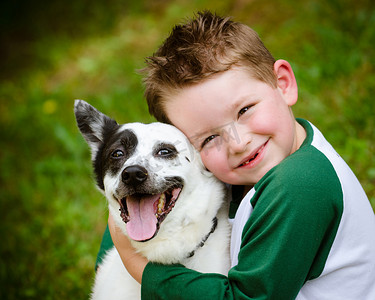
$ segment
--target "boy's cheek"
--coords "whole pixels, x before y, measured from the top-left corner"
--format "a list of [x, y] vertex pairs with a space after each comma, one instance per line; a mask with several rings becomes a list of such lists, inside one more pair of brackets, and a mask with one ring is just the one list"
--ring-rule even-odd
[[271, 135], [276, 130], [282, 126], [283, 122], [282, 114], [279, 111], [275, 112], [271, 111], [273, 110], [269, 110], [262, 114], [254, 115], [253, 119], [251, 121], [251, 128], [254, 133], [266, 135]]
[[208, 168], [210, 164], [209, 155], [209, 151], [204, 149], [203, 148], [200, 152], [201, 159], [206, 168]]
[[205, 167], [209, 170], [215, 175], [216, 169], [220, 164], [220, 159], [219, 159], [214, 151], [204, 150], [203, 149], [200, 153], [202, 161]]

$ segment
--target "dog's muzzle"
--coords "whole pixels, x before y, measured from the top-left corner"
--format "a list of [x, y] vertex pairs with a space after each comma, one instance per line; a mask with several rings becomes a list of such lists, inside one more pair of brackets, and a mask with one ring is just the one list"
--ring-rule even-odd
[[183, 188], [183, 180], [178, 177], [174, 177], [164, 178], [165, 180], [161, 186], [156, 186], [150, 183], [149, 176], [147, 169], [139, 165], [133, 165], [125, 168], [121, 175], [124, 188], [124, 195], [120, 192], [115, 196], [120, 205], [120, 214], [122, 219], [126, 224], [127, 232], [130, 238], [136, 241], [146, 241], [153, 238], [157, 233], [161, 224], [173, 208]]

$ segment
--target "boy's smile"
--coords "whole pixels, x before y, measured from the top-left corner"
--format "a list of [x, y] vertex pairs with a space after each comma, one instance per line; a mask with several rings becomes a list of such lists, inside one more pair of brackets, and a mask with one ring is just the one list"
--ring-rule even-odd
[[266, 150], [266, 146], [267, 146], [269, 140], [267, 140], [267, 142], [253, 152], [249, 157], [250, 158], [246, 158], [243, 163], [240, 164], [238, 168], [242, 168], [244, 167], [248, 168], [252, 168], [260, 161], [261, 161]]
[[174, 93], [166, 100], [165, 111], [172, 123], [187, 135], [194, 146], [199, 150], [204, 164], [217, 177], [226, 183], [238, 185], [254, 185], [272, 168], [299, 148], [305, 137], [305, 130], [295, 121], [290, 107], [297, 101], [297, 89], [293, 73], [289, 64], [285, 61], [276, 61], [275, 66], [275, 73], [278, 79], [278, 85], [276, 89], [265, 83], [251, 77], [249, 71], [239, 68], [234, 68], [214, 76], [198, 84], [183, 88]]

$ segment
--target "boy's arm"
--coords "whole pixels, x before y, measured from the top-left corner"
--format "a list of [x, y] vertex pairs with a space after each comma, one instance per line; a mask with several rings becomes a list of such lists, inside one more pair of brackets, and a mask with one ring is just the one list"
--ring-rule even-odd
[[140, 283], [142, 282], [142, 275], [145, 267], [148, 261], [145, 257], [135, 251], [130, 242], [128, 238], [122, 233], [121, 229], [116, 226], [111, 214], [109, 214], [108, 225], [111, 235], [114, 244], [119, 253], [123, 263], [130, 275], [136, 280]]
[[273, 171], [256, 187], [258, 191], [254, 196], [251, 202], [254, 209], [243, 231], [241, 248], [238, 258], [238, 265], [229, 270], [228, 277], [217, 274], [203, 274], [178, 265], [169, 266], [152, 263], [147, 264], [142, 276], [142, 298], [147, 299], [247, 299], [294, 299], [303, 285], [307, 280], [317, 278], [322, 272], [339, 225], [342, 211], [342, 201], [341, 186], [335, 174], [333, 169], [324, 168], [324, 175], [313, 159], [310, 164], [301, 169], [294, 165], [285, 170], [288, 176], [279, 176]]
[[249, 221], [244, 228], [242, 243], [238, 264], [230, 270], [227, 277], [217, 274], [203, 274], [186, 268], [182, 266], [171, 266], [149, 263], [144, 270], [142, 282], [142, 299], [148, 299], [241, 299], [294, 299], [306, 281], [318, 277], [322, 270], [327, 256], [337, 230], [337, 223], [340, 218], [328, 197], [319, 199], [310, 196], [316, 191], [308, 190], [299, 196], [302, 198], [288, 199], [288, 195], [277, 190], [270, 190], [270, 195], [274, 198], [259, 199]]

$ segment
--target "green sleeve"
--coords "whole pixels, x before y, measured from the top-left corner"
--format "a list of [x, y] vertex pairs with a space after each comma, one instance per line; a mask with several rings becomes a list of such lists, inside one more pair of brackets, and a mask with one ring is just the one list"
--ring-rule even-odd
[[108, 224], [103, 235], [99, 251], [97, 255], [97, 257], [95, 267], [95, 272], [102, 261], [104, 257], [106, 252], [111, 249], [114, 245], [112, 240], [108, 226]]
[[[227, 278], [221, 274], [209, 273], [204, 274], [188, 269], [181, 265], [163, 265], [155, 263], [148, 263], [144, 271], [142, 279], [142, 299], [171, 299], [176, 300], [180, 299], [232, 299], [229, 283]], [[223, 297], [218, 298], [218, 295], [224, 295]]]
[[256, 192], [251, 201], [254, 209], [243, 230], [241, 247], [238, 258], [238, 265], [229, 270], [228, 277], [215, 274], [202, 274], [185, 268], [181, 266], [165, 266], [148, 263], [143, 274], [142, 299], [249, 299], [294, 299], [305, 282], [320, 275], [323, 268], [337, 231], [343, 209], [342, 202], [341, 185], [332, 166], [319, 153], [309, 154], [309, 160], [303, 159], [300, 163], [294, 159], [292, 164], [274, 168], [255, 186]]

